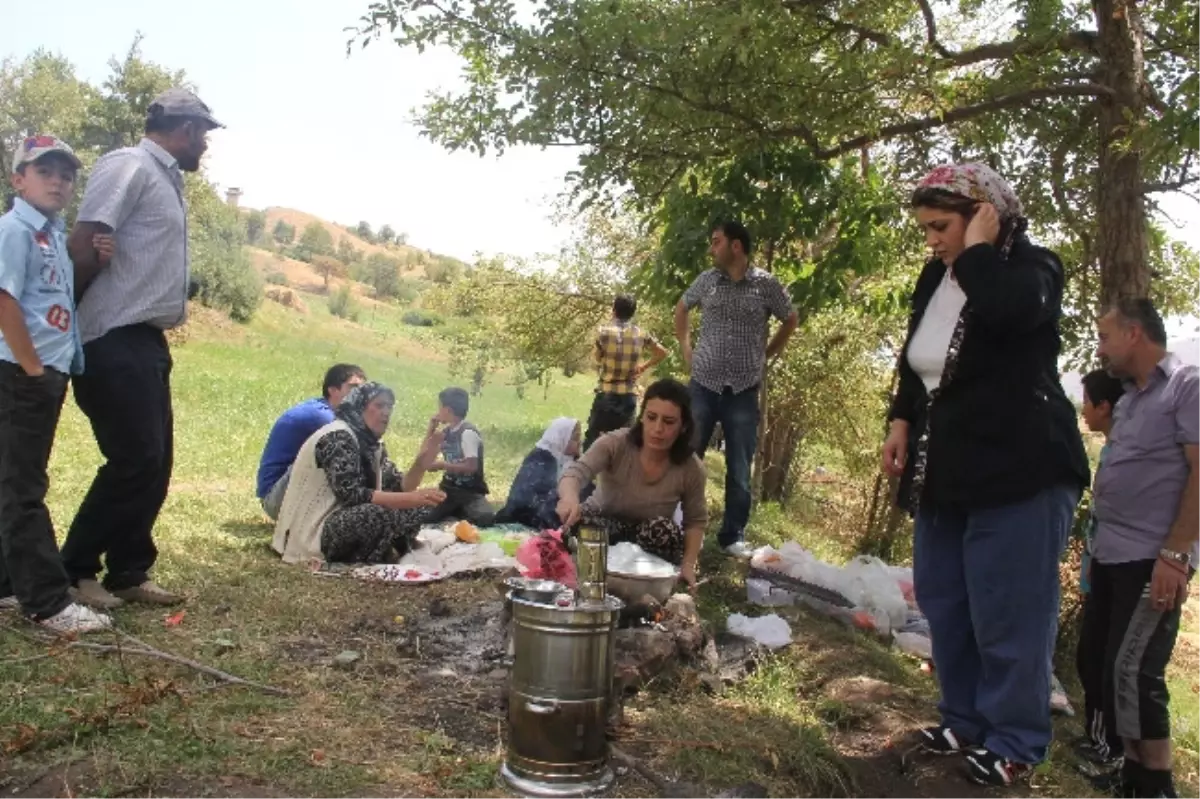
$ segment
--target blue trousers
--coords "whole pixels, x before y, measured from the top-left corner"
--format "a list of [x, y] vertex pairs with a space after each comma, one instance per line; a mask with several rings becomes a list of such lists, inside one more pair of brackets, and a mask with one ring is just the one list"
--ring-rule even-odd
[[751, 467], [757, 444], [759, 417], [758, 386], [735, 394], [728, 389], [719, 393], [704, 387], [692, 380], [690, 387], [693, 415], [697, 433], [697, 451], [702, 457], [707, 448], [717, 422], [721, 423], [724, 437], [726, 468], [724, 514], [717, 542], [723, 547], [743, 540], [752, 505], [751, 486]]
[[1060, 594], [1058, 567], [1081, 492], [1076, 487], [1062, 486], [1045, 490], [1026, 500], [993, 509], [971, 511], [922, 506], [916, 521], [914, 548], [914, 586], [917, 603], [929, 622], [935, 670], [940, 684], [942, 721], [960, 738], [1020, 763], [1037, 764], [1045, 758], [1052, 733], [1050, 710], [1051, 658], [1056, 639]]

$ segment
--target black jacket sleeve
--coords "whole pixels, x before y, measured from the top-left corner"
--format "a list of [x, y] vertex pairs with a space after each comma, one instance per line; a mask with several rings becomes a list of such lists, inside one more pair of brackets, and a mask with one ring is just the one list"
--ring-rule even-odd
[[1002, 258], [992, 245], [984, 243], [968, 248], [956, 260], [954, 267], [955, 276], [967, 297], [974, 314], [991, 329], [999, 331], [1026, 332], [1056, 317], [1059, 311], [1063, 284], [1063, 268], [1057, 257], [1050, 251], [1019, 241], [1007, 260]]

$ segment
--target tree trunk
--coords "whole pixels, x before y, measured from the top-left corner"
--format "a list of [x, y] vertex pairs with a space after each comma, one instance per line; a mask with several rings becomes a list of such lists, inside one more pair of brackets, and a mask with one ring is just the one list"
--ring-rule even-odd
[[1113, 90], [1113, 95], [1099, 97], [1099, 165], [1097, 183], [1097, 225], [1099, 232], [1098, 258], [1101, 269], [1101, 302], [1107, 304], [1122, 298], [1146, 297], [1150, 288], [1147, 217], [1143, 191], [1142, 154], [1137, 147], [1137, 128], [1145, 119], [1145, 83], [1143, 53], [1144, 32], [1137, 0], [1094, 0], [1099, 39], [1101, 82]]

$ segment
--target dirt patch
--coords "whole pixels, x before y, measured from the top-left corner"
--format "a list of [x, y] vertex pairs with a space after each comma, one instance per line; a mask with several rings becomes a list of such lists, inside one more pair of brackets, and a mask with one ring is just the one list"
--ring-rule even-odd
[[[92, 792], [97, 779], [97, 764], [89, 757], [69, 759], [41, 769], [17, 769], [0, 783], [0, 793], [7, 797], [72, 797]], [[0, 758], [0, 773], [9, 769]]]
[[266, 288], [264, 293], [266, 298], [298, 313], [305, 314], [309, 312], [307, 306], [296, 291], [289, 288], [285, 288], [277, 286], [270, 286]]
[[246, 329], [223, 313], [193, 301], [188, 303], [188, 320], [183, 326], [166, 332], [167, 341], [173, 346], [178, 346], [193, 340], [239, 342], [245, 339]]

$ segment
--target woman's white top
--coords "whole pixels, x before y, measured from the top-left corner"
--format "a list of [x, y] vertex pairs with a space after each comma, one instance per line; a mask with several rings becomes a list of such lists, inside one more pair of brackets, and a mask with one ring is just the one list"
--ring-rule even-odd
[[909, 365], [923, 381], [927, 391], [931, 392], [940, 384], [952, 336], [966, 299], [966, 295], [953, 277], [951, 269], [947, 269], [945, 276], [933, 294], [921, 320], [909, 343], [907, 357]]

